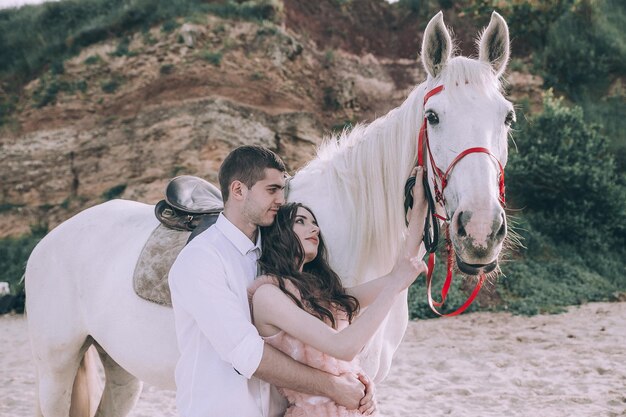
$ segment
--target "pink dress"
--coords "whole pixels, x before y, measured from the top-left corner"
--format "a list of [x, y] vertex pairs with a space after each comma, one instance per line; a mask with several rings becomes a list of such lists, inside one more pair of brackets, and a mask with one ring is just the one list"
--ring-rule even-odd
[[[278, 333], [268, 337], [264, 337], [265, 342], [299, 362], [332, 374], [337, 375], [349, 372], [355, 374], [362, 373], [357, 358], [349, 362], [339, 360], [312, 347], [305, 344], [282, 330]], [[285, 388], [279, 388], [280, 392], [288, 399], [289, 406], [284, 417], [347, 417], [364, 416], [357, 410], [348, 410], [344, 407], [336, 404], [333, 400], [326, 397], [316, 396], [301, 393]], [[256, 279], [248, 289], [248, 294], [250, 302], [256, 289], [265, 284], [278, 285], [276, 279], [269, 277], [262, 277]], [[348, 324], [347, 319], [338, 319], [336, 313], [337, 331], [345, 328]], [[298, 297], [299, 292], [290, 282], [286, 281], [286, 289]], [[374, 412], [373, 416], [378, 415]]]

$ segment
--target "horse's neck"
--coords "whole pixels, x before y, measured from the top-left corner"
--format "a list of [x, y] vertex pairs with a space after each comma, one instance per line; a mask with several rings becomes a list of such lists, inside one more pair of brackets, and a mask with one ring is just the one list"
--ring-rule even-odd
[[401, 106], [367, 126], [357, 126], [348, 134], [332, 138], [319, 149], [318, 157], [297, 174], [293, 182], [294, 191], [289, 200], [303, 202], [311, 207], [317, 217], [329, 249], [332, 267], [344, 278], [344, 284], [348, 286], [360, 283], [385, 273], [392, 267], [398, 253], [406, 227], [403, 209], [403, 192], [404, 184], [415, 162], [417, 130], [422, 111], [421, 106], [424, 87], [418, 87]]

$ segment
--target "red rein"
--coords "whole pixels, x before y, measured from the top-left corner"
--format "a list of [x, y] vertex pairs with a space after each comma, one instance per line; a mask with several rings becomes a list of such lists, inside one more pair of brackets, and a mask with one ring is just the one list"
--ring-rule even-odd
[[[427, 125], [427, 119], [425, 115], [420, 129], [418, 139], [418, 166], [424, 167], [423, 149], [425, 144], [427, 149], [434, 175], [433, 187], [434, 189], [436, 202], [440, 204], [446, 213], [445, 206], [445, 200], [443, 192], [448, 182], [449, 175], [454, 166], [464, 157], [472, 153], [484, 153], [492, 157], [497, 163], [500, 170], [499, 186], [500, 198], [500, 202], [504, 206], [505, 200], [504, 169], [499, 161], [487, 148], [481, 147], [475, 147], [469, 148], [463, 151], [454, 159], [445, 172], [438, 168], [433, 158], [429, 143]], [[427, 287], [428, 301], [431, 309], [436, 315], [449, 317], [459, 315], [469, 307], [477, 296], [486, 278], [484, 273], [480, 274], [478, 281], [473, 291], [464, 304], [452, 313], [444, 314], [441, 313], [435, 308], [443, 305], [447, 296], [452, 281], [454, 260], [454, 251], [450, 239], [449, 232], [449, 228], [446, 228], [446, 243], [448, 256], [447, 263], [447, 276], [441, 291], [441, 302], [435, 301], [432, 296], [432, 276], [435, 264], [435, 253], [430, 253], [428, 262], [427, 283]], [[444, 89], [443, 84], [431, 90], [425, 95], [423, 100], [424, 110], [426, 103], [430, 97], [439, 93]], [[445, 221], [450, 220], [434, 212], [434, 216]], [[437, 177], [442, 186], [440, 190], [437, 181]], [[423, 174], [427, 176], [426, 169]]]

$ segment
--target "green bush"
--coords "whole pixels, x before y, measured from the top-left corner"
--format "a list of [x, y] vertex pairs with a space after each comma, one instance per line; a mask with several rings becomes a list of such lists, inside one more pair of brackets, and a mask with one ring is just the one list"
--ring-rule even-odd
[[11, 293], [15, 295], [23, 291], [23, 286], [22, 277], [24, 273], [26, 263], [30, 254], [35, 246], [47, 231], [47, 227], [43, 226], [32, 227], [33, 229], [30, 234], [24, 235], [20, 237], [13, 237], [0, 239], [0, 281], [4, 281], [10, 283]]
[[223, 57], [223, 53], [220, 51], [212, 51], [204, 50], [200, 52], [199, 53], [199, 57], [217, 67], [221, 66], [221, 62]]
[[17, 85], [21, 85], [42, 73], [45, 68], [54, 62], [75, 55], [82, 48], [115, 36], [126, 36], [133, 31], [169, 21], [178, 17], [196, 16], [200, 13], [211, 13], [227, 18], [261, 21], [275, 19], [278, 12], [276, 2], [269, 0], [262, 0], [238, 2], [231, 0], [219, 3], [200, 0], [65, 0], [61, 2], [51, 2], [36, 6], [27, 6], [16, 9], [0, 9], [0, 78], [17, 80]]
[[61, 89], [61, 85], [55, 76], [51, 77], [44, 77], [40, 78], [38, 87], [34, 90], [33, 94], [34, 108], [41, 108], [51, 104], [55, 103], [58, 93]]
[[546, 42], [548, 30], [561, 15], [570, 7], [574, 0], [538, 1], [511, 1], [509, 0], [500, 11], [506, 19], [512, 38], [512, 44], [513, 51], [517, 56], [525, 55], [537, 50], [542, 50]]
[[581, 304], [587, 302], [612, 300], [614, 294], [626, 291], [626, 268], [623, 262], [626, 252], [623, 247], [615, 247], [608, 250], [602, 250], [585, 242], [570, 240], [558, 240], [552, 239], [543, 233], [544, 226], [529, 216], [523, 222], [523, 235], [526, 248], [510, 261], [502, 265], [503, 274], [500, 278], [496, 289], [503, 304], [498, 307], [520, 314], [554, 313], [563, 311], [565, 306]]
[[626, 21], [626, 5], [623, 1], [613, 0], [578, 0], [551, 25], [547, 33], [545, 48], [541, 54], [543, 75], [547, 86], [554, 86], [576, 98], [582, 93], [591, 90], [604, 93], [610, 81], [615, 77], [626, 72], [626, 33], [623, 28]]
[[168, 75], [172, 74], [175, 70], [175, 66], [172, 64], [165, 64], [161, 66], [159, 71], [161, 75]]
[[176, 20], [172, 19], [171, 19], [164, 22], [161, 27], [161, 31], [165, 33], [170, 33], [177, 29], [177, 28], [181, 26]]
[[596, 126], [586, 124], [582, 109], [578, 107], [567, 107], [549, 93], [544, 96], [544, 112], [529, 119], [529, 123], [522, 126], [516, 140], [519, 151], [512, 153], [507, 171], [509, 196], [516, 206], [525, 208], [525, 215], [530, 215], [536, 225], [541, 225], [541, 230], [555, 240], [584, 242], [595, 247], [608, 249], [616, 245], [623, 245], [625, 241], [626, 207], [626, 187], [623, 174], [618, 173], [613, 155], [609, 152], [607, 139], [599, 134]]
[[583, 108], [586, 120], [596, 124], [599, 130], [605, 137], [610, 138], [609, 151], [615, 155], [615, 160], [617, 164], [619, 172], [626, 172], [626, 116], [626, 94], [622, 91], [614, 95], [603, 97], [599, 99], [590, 94], [586, 94], [578, 100], [578, 104]]
[[127, 186], [126, 184], [121, 184], [114, 186], [109, 189], [103, 193], [101, 197], [106, 201], [111, 200], [117, 198], [121, 196], [125, 190]]
[[332, 87], [330, 86], [323, 89], [323, 109], [327, 111], [336, 111], [340, 109], [341, 105], [338, 100], [337, 91]]
[[115, 77], [113, 78], [108, 80], [101, 83], [101, 90], [105, 93], [109, 94], [113, 94], [118, 89], [121, 84], [121, 80], [119, 78]]
[[0, 126], [4, 125], [10, 119], [11, 115], [15, 109], [18, 99], [16, 95], [1, 94], [0, 97]]
[[85, 59], [84, 63], [87, 65], [93, 65], [101, 63], [103, 61], [100, 55], [98, 54], [94, 54], [96, 55], [92, 55]]

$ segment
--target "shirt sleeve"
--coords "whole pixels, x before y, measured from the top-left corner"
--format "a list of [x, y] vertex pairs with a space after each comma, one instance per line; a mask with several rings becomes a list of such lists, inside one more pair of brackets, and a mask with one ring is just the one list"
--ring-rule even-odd
[[246, 305], [242, 305], [241, 298], [228, 286], [222, 258], [211, 248], [187, 246], [180, 254], [170, 270], [169, 282], [174, 310], [180, 309], [188, 313], [223, 361], [231, 363], [235, 371], [250, 379], [259, 366], [263, 353], [264, 343], [257, 330], [250, 321], [250, 315]]

